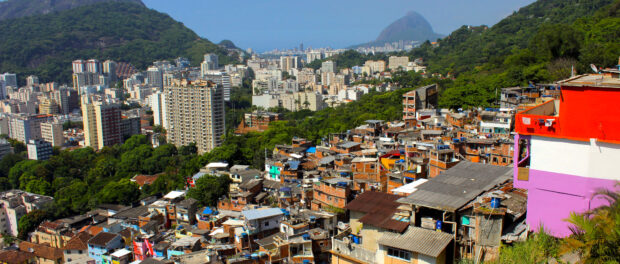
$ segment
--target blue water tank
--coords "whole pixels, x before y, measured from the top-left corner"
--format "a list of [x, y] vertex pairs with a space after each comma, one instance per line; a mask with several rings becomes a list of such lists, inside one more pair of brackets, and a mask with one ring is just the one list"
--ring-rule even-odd
[[304, 259], [303, 262], [304, 264], [308, 263], [309, 264], [310, 262], [310, 260]]
[[501, 203], [501, 199], [496, 197], [495, 197], [491, 199], [491, 208], [492, 208], [496, 209], [500, 207]]
[[439, 219], [436, 223], [436, 228], [437, 230], [441, 230], [442, 228], [442, 221], [440, 220]]

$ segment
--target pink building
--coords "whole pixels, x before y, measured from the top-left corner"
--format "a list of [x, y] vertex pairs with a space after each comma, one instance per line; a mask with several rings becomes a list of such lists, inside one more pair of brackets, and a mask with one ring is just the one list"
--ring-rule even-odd
[[560, 99], [552, 100], [518, 113], [515, 119], [515, 141], [514, 161], [519, 165], [514, 167], [514, 187], [528, 189], [527, 222], [535, 231], [542, 227], [555, 236], [562, 237], [570, 235], [569, 224], [564, 220], [569, 217], [571, 212], [581, 212], [598, 207], [606, 201], [592, 196], [599, 188], [614, 189], [616, 183], [620, 178], [616, 165], [620, 162], [620, 85], [620, 79], [595, 74], [578, 76], [559, 82]]

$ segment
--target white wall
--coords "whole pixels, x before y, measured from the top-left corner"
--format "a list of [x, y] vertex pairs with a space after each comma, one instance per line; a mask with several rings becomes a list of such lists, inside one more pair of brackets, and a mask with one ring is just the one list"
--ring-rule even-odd
[[586, 177], [613, 180], [620, 180], [620, 174], [618, 174], [616, 165], [620, 162], [620, 145], [601, 142], [595, 142], [592, 146], [590, 142], [586, 142], [536, 136], [532, 136], [531, 145], [531, 169]]
[[436, 264], [436, 259], [430, 256], [425, 255], [421, 254], [418, 254], [418, 264]]

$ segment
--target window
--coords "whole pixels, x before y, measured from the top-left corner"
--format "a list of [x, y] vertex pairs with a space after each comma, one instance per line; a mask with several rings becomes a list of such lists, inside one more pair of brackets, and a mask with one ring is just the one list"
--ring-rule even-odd
[[265, 222], [264, 225], [265, 227], [269, 226], [269, 222]]
[[405, 260], [409, 261], [410, 259], [410, 252], [394, 248], [388, 247], [388, 256]]
[[83, 254], [83, 251], [82, 250], [78, 250], [79, 255], [80, 254]]

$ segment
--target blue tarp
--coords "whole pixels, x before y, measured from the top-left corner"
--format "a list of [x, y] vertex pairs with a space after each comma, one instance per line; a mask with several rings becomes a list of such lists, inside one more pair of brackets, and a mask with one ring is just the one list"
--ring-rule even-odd
[[316, 153], [316, 147], [311, 147], [307, 149], [306, 152], [307, 153]]

